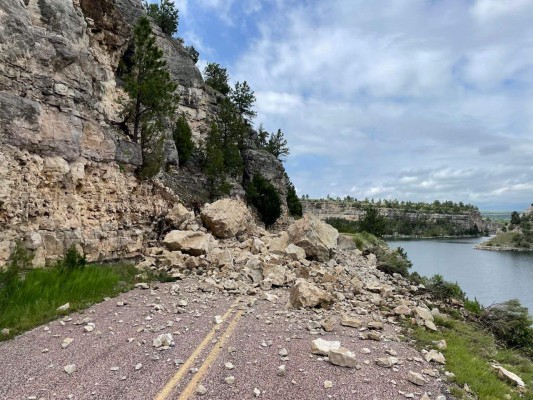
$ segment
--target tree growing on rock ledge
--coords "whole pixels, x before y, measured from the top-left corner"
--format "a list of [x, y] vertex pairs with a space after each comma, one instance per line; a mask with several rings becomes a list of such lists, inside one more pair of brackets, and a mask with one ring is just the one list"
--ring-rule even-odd
[[134, 29], [134, 51], [130, 61], [130, 66], [123, 77], [125, 91], [130, 96], [121, 100], [123, 108], [121, 113], [125, 121], [133, 125], [133, 130], [130, 134], [131, 139], [136, 143], [140, 143], [143, 159], [140, 174], [141, 178], [149, 178], [155, 176], [160, 170], [163, 160], [163, 150], [164, 130], [166, 121], [174, 115], [178, 97], [176, 93], [177, 86], [171, 79], [162, 51], [157, 47], [148, 17], [140, 17]]
[[169, 0], [161, 0], [160, 5], [156, 4], [148, 4], [145, 0], [144, 5], [147, 13], [161, 29], [164, 33], [170, 36], [174, 35], [177, 31], [178, 27], [178, 11], [175, 7], [174, 3]]

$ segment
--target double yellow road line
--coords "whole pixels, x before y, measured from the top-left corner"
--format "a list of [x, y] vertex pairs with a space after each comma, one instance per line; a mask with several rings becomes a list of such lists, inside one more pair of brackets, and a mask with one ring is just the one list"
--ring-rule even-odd
[[[215, 345], [202, 364], [193, 378], [184, 389], [180, 395], [179, 400], [186, 400], [194, 393], [199, 382], [205, 375], [210, 367], [216, 359], [221, 350], [233, 332], [244, 311], [239, 309], [228, 324], [225, 330], [221, 330], [219, 325], [215, 325], [178, 371], [168, 382], [162, 390], [156, 396], [155, 400], [166, 400], [172, 391], [179, 383], [200, 354], [212, 341], [216, 334], [220, 333], [221, 338]], [[241, 299], [239, 297], [230, 307], [222, 317], [224, 323], [238, 305]]]

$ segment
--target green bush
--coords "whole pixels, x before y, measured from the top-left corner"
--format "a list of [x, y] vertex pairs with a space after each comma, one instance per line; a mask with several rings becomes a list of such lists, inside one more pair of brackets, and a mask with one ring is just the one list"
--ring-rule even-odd
[[378, 260], [378, 264], [377, 268], [382, 271], [390, 275], [397, 273], [405, 277], [409, 276], [409, 268], [413, 265], [408, 258], [406, 253], [403, 248], [399, 247], [393, 250], [387, 249], [383, 249], [375, 253]]
[[281, 214], [281, 200], [278, 191], [270, 182], [260, 175], [256, 174], [246, 188], [246, 195], [248, 202], [256, 208], [262, 220], [265, 224], [268, 227], [274, 224]]
[[446, 300], [452, 298], [462, 300], [465, 298], [465, 294], [457, 283], [452, 283], [444, 280], [443, 276], [439, 274], [436, 274], [427, 281], [426, 289], [437, 299], [442, 300]]
[[62, 268], [68, 271], [71, 270], [84, 268], [87, 262], [85, 256], [80, 254], [77, 249], [75, 245], [71, 245], [68, 249], [63, 259], [57, 263], [57, 267]]
[[528, 313], [528, 309], [520, 304], [519, 300], [515, 299], [496, 304], [486, 308], [481, 314], [479, 320], [482, 325], [496, 336], [496, 338], [509, 347], [527, 349], [533, 352], [533, 329], [531, 326], [533, 322]]
[[464, 302], [464, 308], [474, 314], [478, 315], [482, 312], [483, 308], [482, 306], [476, 298], [473, 300], [466, 298]]

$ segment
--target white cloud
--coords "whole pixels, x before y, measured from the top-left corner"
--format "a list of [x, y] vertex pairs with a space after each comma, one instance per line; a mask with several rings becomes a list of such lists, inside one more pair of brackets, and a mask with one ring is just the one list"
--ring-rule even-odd
[[[335, 181], [335, 193], [351, 193], [360, 196], [423, 200], [448, 199], [486, 204], [529, 203], [533, 200], [529, 182], [533, 181], [530, 155], [533, 151], [533, 30], [530, 25], [533, 14], [533, 0], [478, 0], [474, 2], [433, 2], [422, 0], [370, 2], [362, 0], [333, 0], [326, 2], [309, 2], [272, 0], [261, 4], [251, 0], [241, 4], [240, 18], [253, 18], [250, 23], [256, 24], [260, 35], [243, 44], [241, 55], [230, 69], [232, 76], [250, 83], [257, 96], [258, 122], [263, 122], [268, 130], [283, 129], [292, 151], [286, 166], [300, 192], [324, 198]], [[202, 4], [223, 15], [235, 5], [234, 1], [200, 0]]]

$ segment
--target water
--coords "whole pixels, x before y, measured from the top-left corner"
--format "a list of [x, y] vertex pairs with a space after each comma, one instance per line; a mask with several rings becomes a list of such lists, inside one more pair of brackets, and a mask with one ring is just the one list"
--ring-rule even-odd
[[486, 240], [486, 238], [478, 238], [474, 239], [450, 239], [389, 241], [389, 247], [394, 248], [399, 246], [404, 248], [413, 264], [412, 270], [429, 277], [439, 273], [448, 281], [457, 282], [470, 299], [476, 298], [485, 306], [515, 298], [519, 299], [521, 303], [529, 309], [529, 313], [533, 315], [533, 252], [522, 253], [514, 252], [503, 252], [479, 250], [473, 249], [474, 245]]

